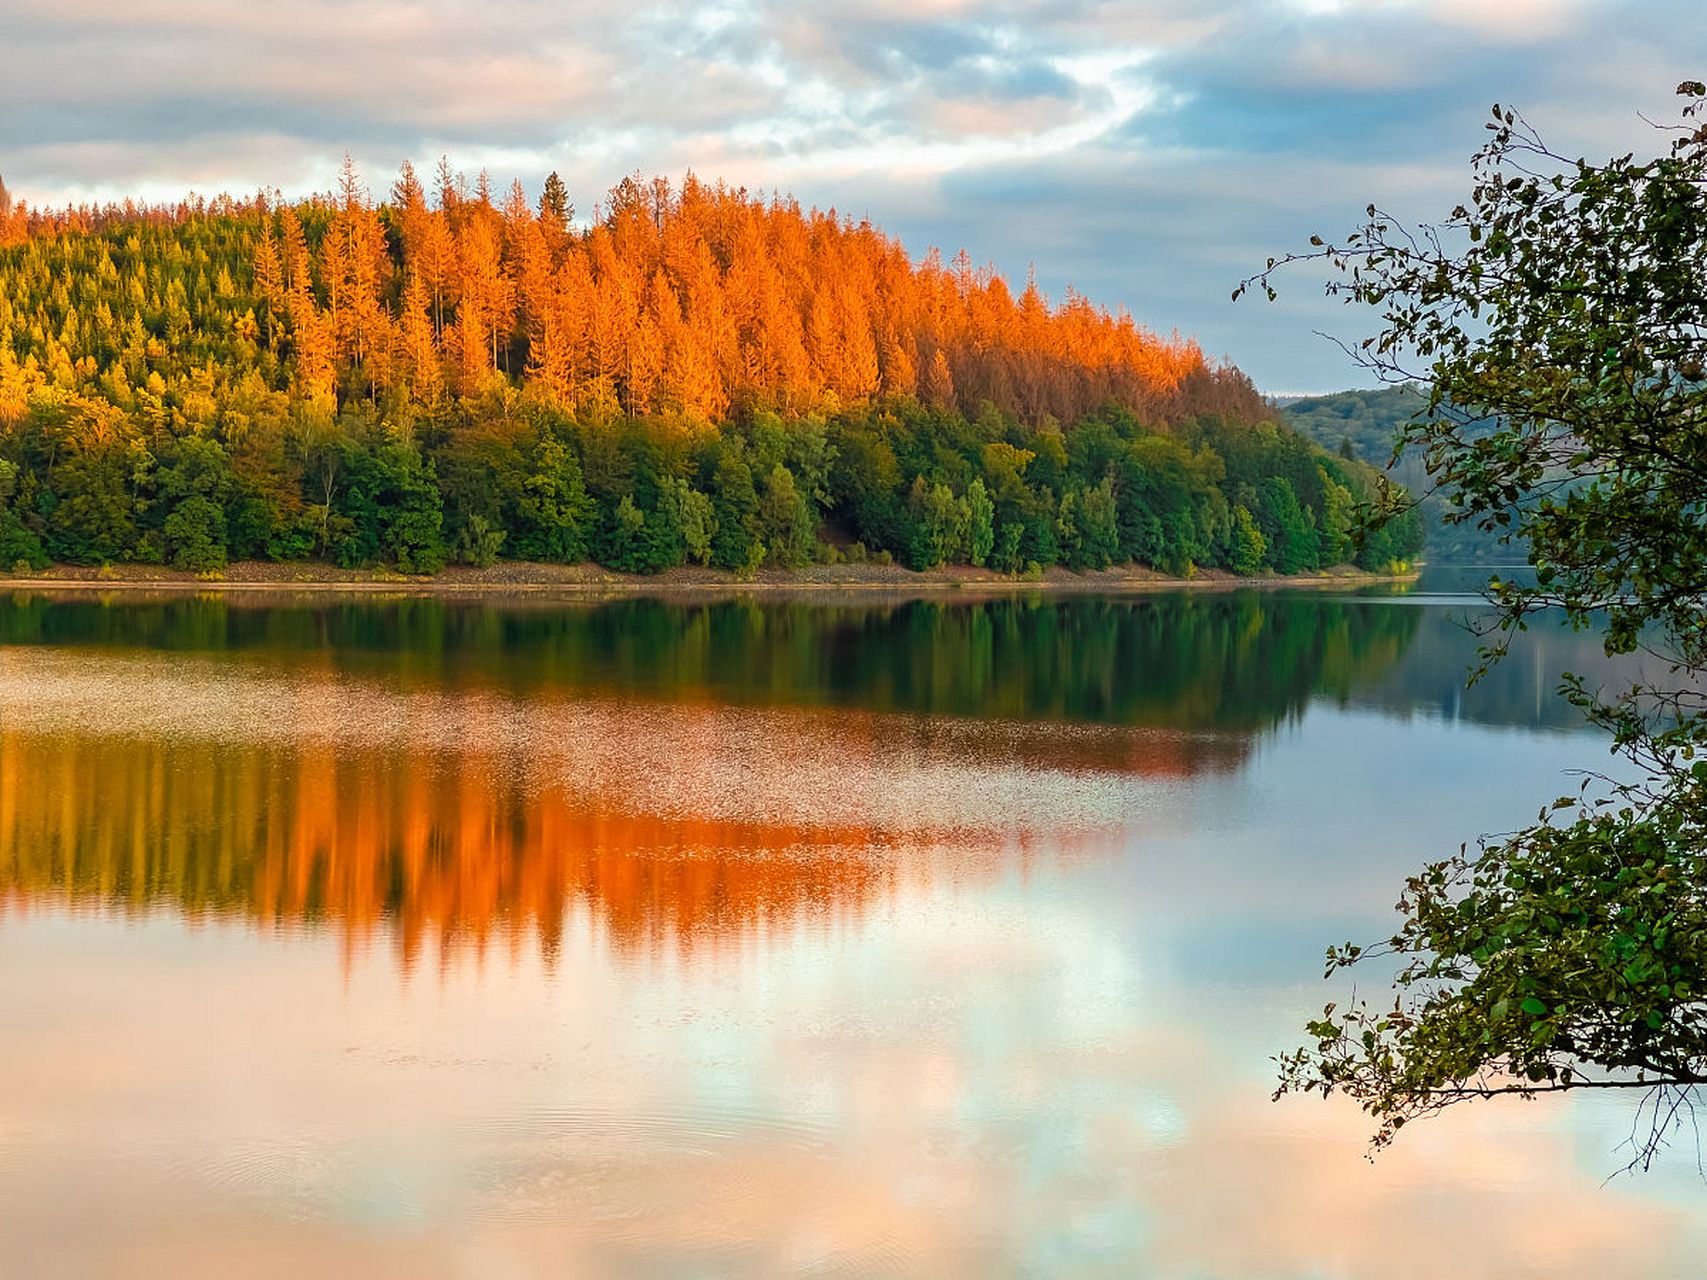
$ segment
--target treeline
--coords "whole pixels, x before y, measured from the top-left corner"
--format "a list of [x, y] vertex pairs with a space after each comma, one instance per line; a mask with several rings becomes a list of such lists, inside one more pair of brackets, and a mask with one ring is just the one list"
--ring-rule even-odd
[[1405, 522], [1361, 532], [1356, 510], [1375, 495], [1370, 469], [1323, 453], [1282, 428], [1239, 372], [1207, 363], [1192, 343], [1152, 335], [1073, 296], [1054, 307], [1031, 285], [1016, 299], [994, 273], [931, 257], [919, 265], [869, 225], [707, 184], [624, 181], [582, 230], [555, 176], [534, 206], [516, 185], [504, 201], [442, 169], [433, 202], [407, 165], [386, 204], [374, 208], [347, 164], [338, 195], [303, 202], [192, 200], [171, 208], [29, 210], [0, 199], [0, 565], [142, 561], [213, 572], [232, 559], [320, 559], [420, 573], [507, 557], [654, 572], [691, 561], [741, 572], [835, 558], [891, 557], [916, 568], [957, 561], [1011, 572], [1058, 563], [1081, 569], [1134, 560], [1182, 573], [1195, 566], [1298, 572], [1349, 559], [1376, 567], [1414, 552], [1417, 531]]
[[[1290, 400], [1280, 406], [1287, 424], [1324, 448], [1387, 470], [1394, 481], [1421, 497], [1420, 517], [1430, 562], [1446, 564], [1507, 563], [1525, 558], [1521, 543], [1502, 543], [1496, 534], [1482, 531], [1472, 523], [1445, 524], [1446, 504], [1435, 492], [1419, 449], [1409, 445], [1394, 461], [1394, 450], [1403, 429], [1426, 413], [1428, 400], [1422, 389], [1413, 383], [1368, 390], [1355, 390]], [[1472, 435], [1493, 430], [1494, 422], [1489, 420], [1471, 425]]]

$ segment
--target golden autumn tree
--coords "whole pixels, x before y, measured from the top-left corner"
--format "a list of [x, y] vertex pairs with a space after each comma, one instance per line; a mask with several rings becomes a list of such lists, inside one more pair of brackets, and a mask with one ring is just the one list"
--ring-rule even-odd
[[394, 332], [394, 350], [397, 363], [415, 399], [430, 404], [437, 402], [442, 384], [442, 372], [432, 316], [432, 298], [422, 273], [410, 268], [406, 276], [398, 320]]
[[330, 318], [320, 307], [314, 291], [310, 256], [301, 222], [289, 207], [280, 211], [282, 252], [281, 256], [286, 282], [295, 381], [299, 394], [312, 403], [331, 405], [336, 401], [336, 338]]
[[[290, 380], [308, 396], [376, 396], [401, 379], [409, 395], [432, 404], [449, 383], [460, 394], [478, 394], [492, 378], [528, 385], [566, 407], [584, 403], [618, 404], [629, 413], [673, 412], [714, 422], [741, 406], [768, 405], [789, 411], [821, 403], [910, 396], [942, 409], [990, 403], [1029, 422], [1072, 420], [1111, 399], [1160, 409], [1203, 381], [1205, 362], [1195, 343], [1151, 332], [1070, 290], [1052, 305], [1030, 276], [1017, 299], [1002, 279], [961, 250], [948, 264], [933, 250], [919, 260], [871, 225], [689, 176], [679, 186], [634, 174], [611, 188], [586, 229], [575, 229], [567, 189], [554, 173], [535, 202], [514, 182], [497, 204], [486, 173], [471, 184], [442, 158], [429, 185], [405, 162], [383, 208], [375, 209], [347, 158], [332, 199], [268, 205], [221, 197], [161, 207], [127, 205], [43, 211], [0, 200], [0, 225], [11, 238], [80, 235], [127, 224], [167, 226], [210, 217], [255, 219], [245, 278], [215, 269], [205, 285], [212, 296], [248, 299], [238, 311], [242, 329], [288, 364]], [[84, 379], [72, 354], [94, 345], [132, 352], [127, 368], [104, 376], [134, 386], [154, 342], [133, 305], [59, 314], [31, 355], [44, 378], [71, 387]], [[180, 335], [192, 321], [187, 298], [162, 300]]]
[[321, 245], [322, 276], [326, 284], [328, 314], [339, 358], [350, 368], [365, 371], [370, 396], [389, 380], [389, 315], [380, 297], [390, 267], [383, 231], [350, 158], [346, 154], [340, 175], [338, 206]]
[[269, 228], [257, 237], [252, 263], [255, 285], [263, 305], [263, 335], [270, 344], [273, 337], [274, 317], [284, 313], [288, 306], [288, 293], [277, 245]]
[[949, 365], [943, 350], [939, 348], [933, 354], [928, 368], [923, 390], [925, 402], [940, 410], [948, 411], [954, 409], [957, 403], [955, 385]]

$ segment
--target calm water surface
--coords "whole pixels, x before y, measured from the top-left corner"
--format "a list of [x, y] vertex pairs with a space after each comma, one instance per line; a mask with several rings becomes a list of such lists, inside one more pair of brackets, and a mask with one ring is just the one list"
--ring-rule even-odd
[[1468, 1109], [1416, 1127], [1371, 1165], [1361, 1115], [1314, 1099], [1271, 1103], [1272, 1054], [1292, 1045], [1302, 1018], [1346, 989], [1319, 981], [1325, 944], [1384, 931], [1404, 872], [1479, 832], [1518, 825], [1605, 755], [1552, 694], [1560, 668], [1617, 676], [1582, 637], [1536, 633], [1488, 682], [1465, 694], [1464, 597], [1422, 591], [1404, 597], [1264, 595], [968, 602], [547, 604], [317, 598], [0, 596], [0, 1270], [16, 1275], [725, 1276], [1587, 1277], [1696, 1275], [1707, 1250], [1707, 1191], [1689, 1150], [1648, 1178], [1613, 1178], [1632, 1116], [1623, 1103], [1573, 1100]]

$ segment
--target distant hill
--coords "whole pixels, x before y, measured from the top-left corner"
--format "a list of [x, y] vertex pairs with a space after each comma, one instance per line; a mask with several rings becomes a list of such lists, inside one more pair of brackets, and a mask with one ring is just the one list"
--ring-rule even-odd
[[[1387, 466], [1399, 431], [1426, 408], [1426, 394], [1412, 383], [1399, 386], [1367, 390], [1350, 390], [1322, 396], [1277, 398], [1276, 404], [1293, 427], [1331, 451], [1340, 451], [1348, 440], [1355, 456], [1378, 466]], [[1413, 467], [1418, 478], [1427, 481], [1418, 459]], [[1408, 457], [1401, 466], [1413, 462]]]
[[1431, 493], [1431, 484], [1418, 450], [1408, 448], [1392, 466], [1393, 449], [1403, 427], [1426, 409], [1427, 396], [1415, 383], [1397, 386], [1306, 397], [1275, 397], [1271, 401], [1293, 429], [1327, 450], [1386, 469], [1395, 482], [1423, 497], [1428, 559], [1439, 564], [1486, 564], [1523, 561], [1522, 546], [1502, 543], [1495, 537], [1471, 526], [1442, 524], [1443, 501]]

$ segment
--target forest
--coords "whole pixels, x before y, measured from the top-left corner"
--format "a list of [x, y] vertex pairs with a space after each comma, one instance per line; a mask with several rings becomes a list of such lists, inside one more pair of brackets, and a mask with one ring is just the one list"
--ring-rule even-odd
[[[1508, 564], [1525, 559], [1522, 539], [1502, 541], [1497, 532], [1481, 530], [1476, 522], [1446, 522], [1447, 505], [1429, 476], [1420, 447], [1409, 443], [1393, 457], [1404, 427], [1427, 413], [1428, 397], [1417, 383], [1282, 400], [1277, 403], [1287, 425], [1323, 447], [1388, 470], [1389, 476], [1419, 498], [1427, 558], [1436, 564]], [[1474, 439], [1493, 433], [1497, 425], [1491, 418], [1473, 421], [1467, 430]]]
[[1349, 562], [1374, 570], [1410, 559], [1422, 545], [1419, 518], [1367, 519], [1382, 498], [1377, 470], [1294, 434], [1236, 368], [1208, 361], [1191, 340], [1154, 334], [1072, 292], [1054, 304], [1030, 280], [1020, 293], [966, 254], [917, 260], [869, 223], [700, 180], [624, 179], [581, 220], [555, 173], [532, 202], [518, 182], [502, 195], [441, 165], [430, 190], [406, 163], [385, 199], [375, 203], [347, 159], [335, 191], [306, 199], [193, 197], [174, 205], [31, 208], [0, 190], [0, 573], [65, 564], [158, 563], [214, 577], [232, 560], [310, 560], [428, 575], [451, 563], [592, 561], [619, 572], [654, 573], [692, 562], [742, 574], [826, 562], [974, 565], [1012, 574], [1139, 563], [1184, 576], [1203, 568], [1293, 574]]

